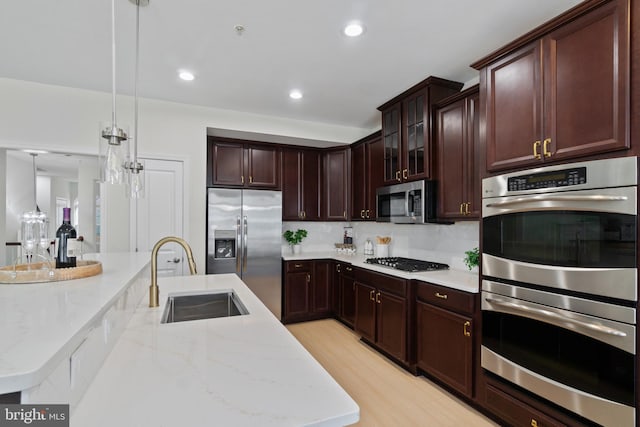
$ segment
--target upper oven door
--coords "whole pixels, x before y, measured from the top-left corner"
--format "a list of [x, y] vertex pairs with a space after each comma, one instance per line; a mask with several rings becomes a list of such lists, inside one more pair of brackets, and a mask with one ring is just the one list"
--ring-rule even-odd
[[637, 300], [636, 267], [637, 187], [614, 188], [577, 191], [557, 192], [524, 196], [489, 198], [483, 200], [482, 238], [483, 242], [483, 275], [491, 277], [635, 301]]

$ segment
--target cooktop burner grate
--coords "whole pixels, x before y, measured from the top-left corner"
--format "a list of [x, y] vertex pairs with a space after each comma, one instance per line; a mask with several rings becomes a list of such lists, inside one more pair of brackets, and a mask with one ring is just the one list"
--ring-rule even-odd
[[431, 271], [449, 269], [447, 264], [400, 257], [385, 257], [381, 258], [367, 258], [365, 263], [381, 265], [400, 270], [410, 272]]

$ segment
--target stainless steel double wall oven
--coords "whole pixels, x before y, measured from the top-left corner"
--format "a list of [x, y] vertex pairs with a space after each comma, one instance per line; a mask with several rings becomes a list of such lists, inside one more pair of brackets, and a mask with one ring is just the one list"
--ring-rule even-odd
[[637, 192], [638, 174], [637, 157], [627, 157], [552, 166], [483, 179], [482, 234], [482, 339], [481, 362], [484, 369], [550, 402], [596, 423], [607, 426], [635, 426], [636, 378], [637, 236]]

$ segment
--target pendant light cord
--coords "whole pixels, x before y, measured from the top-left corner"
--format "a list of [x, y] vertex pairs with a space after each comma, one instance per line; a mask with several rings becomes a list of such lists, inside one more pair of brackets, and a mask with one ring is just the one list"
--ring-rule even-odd
[[115, 0], [112, 0], [112, 58], [112, 128], [116, 128], [116, 64], [116, 51], [115, 28]]
[[139, 62], [139, 15], [140, 5], [139, 0], [136, 3], [136, 42], [135, 65], [134, 97], [134, 130], [133, 153], [133, 165], [135, 169], [137, 166], [137, 152], [138, 130], [138, 96]]

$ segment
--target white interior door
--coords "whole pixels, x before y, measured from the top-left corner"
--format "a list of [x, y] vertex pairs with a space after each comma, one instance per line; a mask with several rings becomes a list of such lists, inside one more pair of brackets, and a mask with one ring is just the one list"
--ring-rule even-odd
[[[156, 242], [164, 237], [169, 236], [183, 237], [183, 162], [179, 161], [148, 159], [140, 159], [144, 166], [145, 180], [145, 197], [132, 204], [132, 243], [138, 252], [151, 251]], [[167, 243], [161, 248], [158, 258], [158, 277], [188, 274], [188, 268], [183, 267], [187, 257], [180, 246], [174, 243]]]

